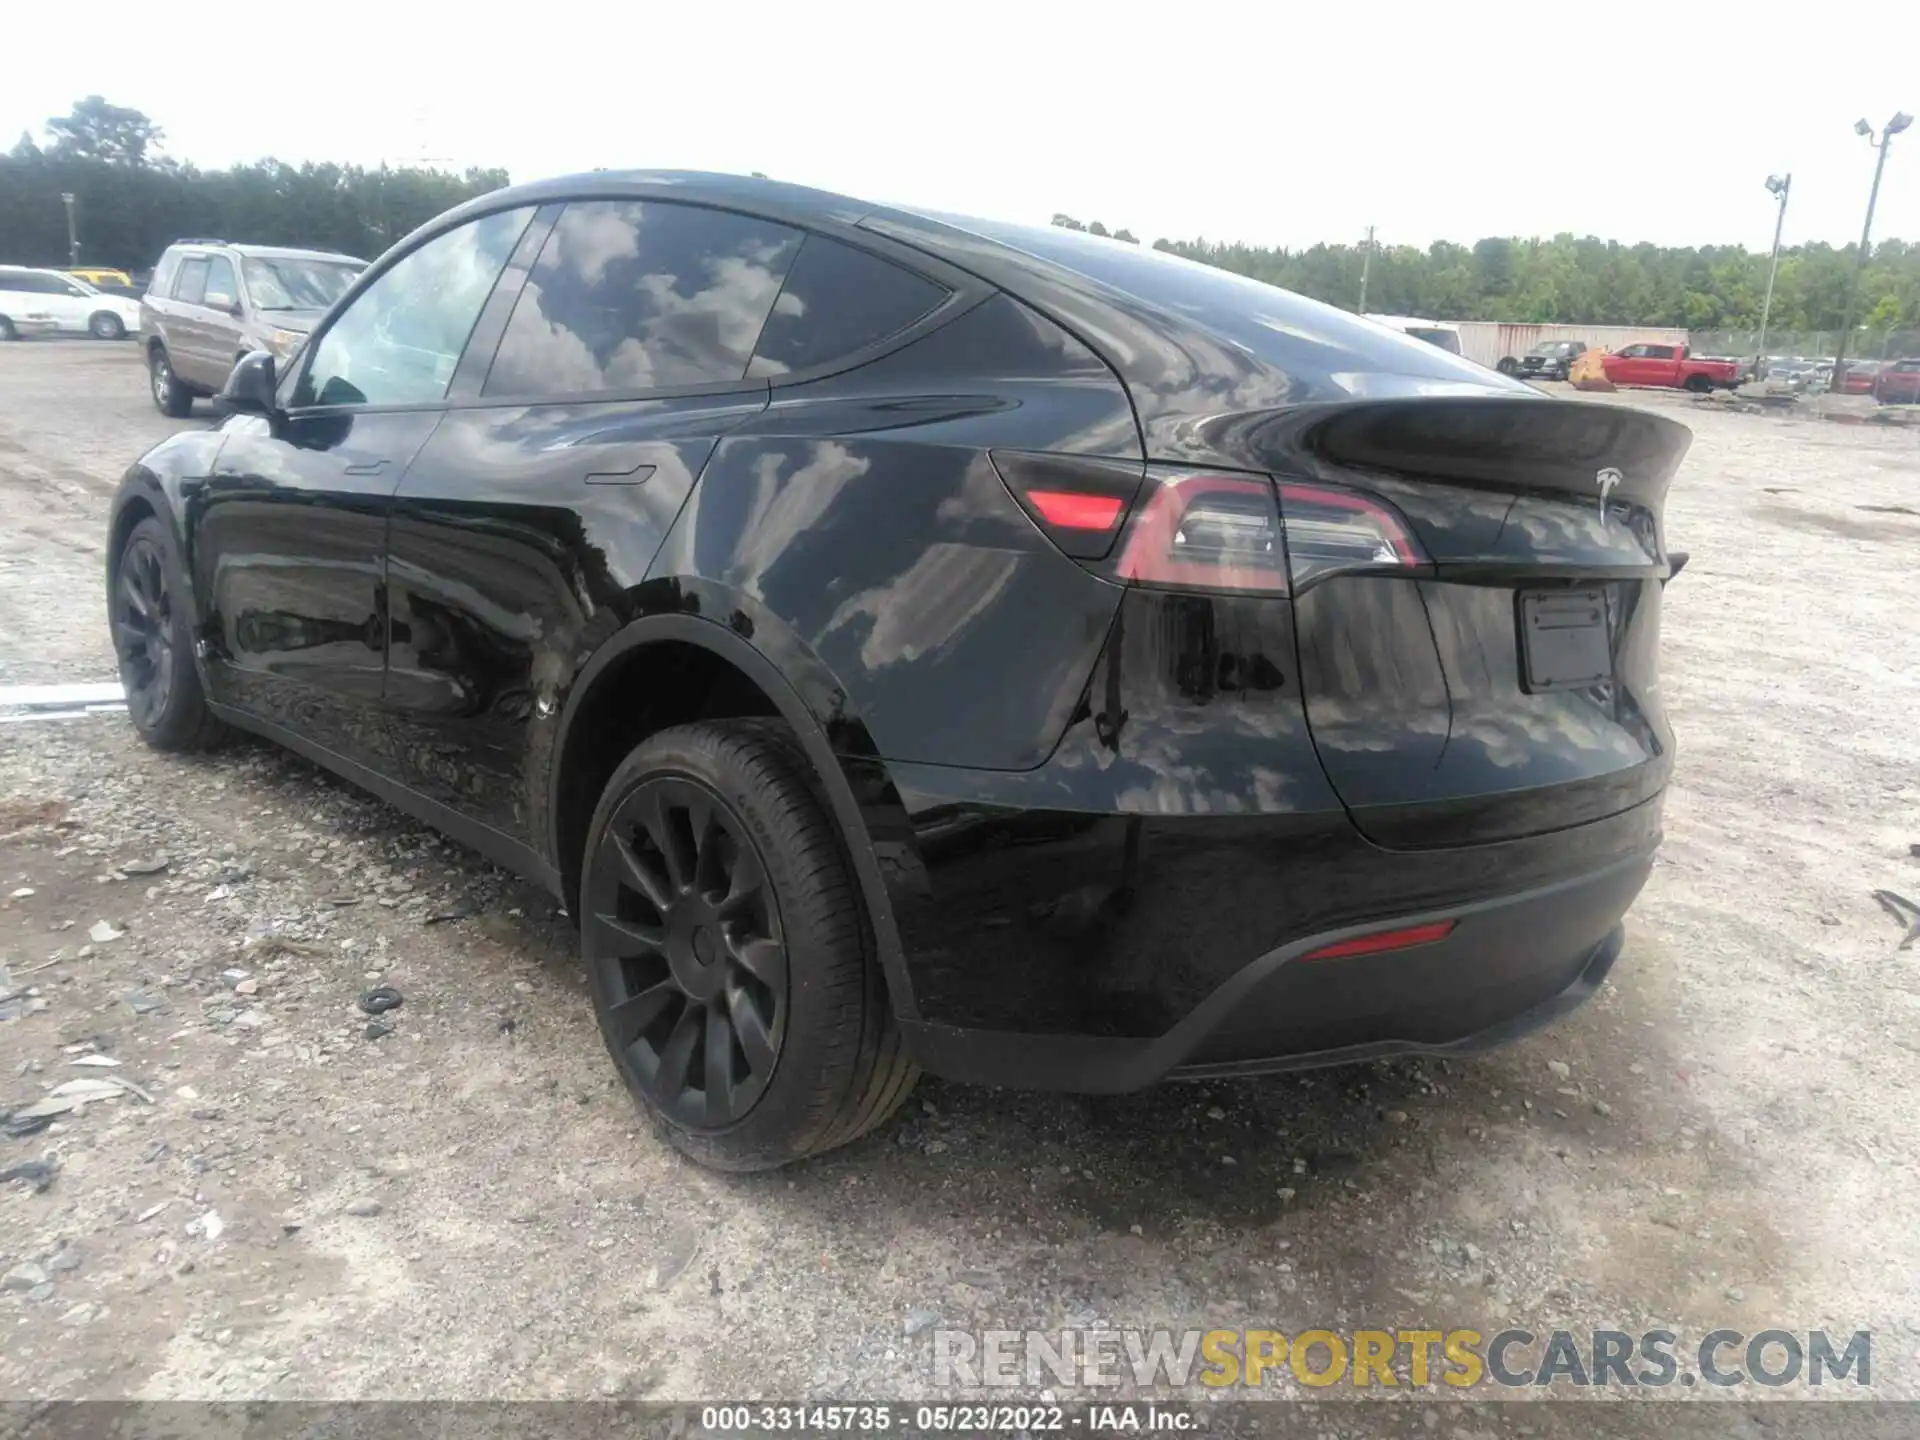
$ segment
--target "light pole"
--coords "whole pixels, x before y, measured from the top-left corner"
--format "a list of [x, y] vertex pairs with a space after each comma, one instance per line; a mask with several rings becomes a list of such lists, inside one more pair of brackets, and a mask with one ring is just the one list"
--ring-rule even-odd
[[1360, 280], [1358, 312], [1363, 315], [1366, 313], [1366, 302], [1371, 258], [1374, 246], [1374, 227], [1369, 225], [1364, 243], [1362, 276]]
[[1830, 387], [1834, 391], [1843, 390], [1845, 349], [1853, 326], [1861, 275], [1866, 265], [1874, 210], [1891, 138], [1909, 127], [1914, 117], [1904, 112], [1897, 112], [1883, 127], [1877, 140], [1869, 123], [1863, 118], [1856, 122], [1855, 131], [1879, 151], [1869, 198], [1859, 251], [1849, 289]]
[[78, 267], [80, 249], [75, 220], [75, 194], [71, 192], [62, 192], [61, 197], [65, 211], [68, 234], [69, 268]]
[[1767, 188], [1777, 199], [1778, 211], [1769, 272], [1757, 349], [1756, 366], [1756, 379], [1764, 380], [1767, 360], [1766, 344], [1771, 305], [1777, 274], [1785, 212], [1789, 196], [1792, 176], [1789, 172], [1786, 176], [1769, 176], [1765, 183]]

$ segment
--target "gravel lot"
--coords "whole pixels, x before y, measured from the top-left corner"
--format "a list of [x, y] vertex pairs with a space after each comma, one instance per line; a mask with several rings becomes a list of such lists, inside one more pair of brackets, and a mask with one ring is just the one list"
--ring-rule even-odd
[[[191, 760], [146, 753], [121, 717], [0, 727], [0, 996], [0, 1098], [21, 1106], [71, 1078], [125, 1077], [140, 1088], [0, 1146], [0, 1168], [46, 1159], [51, 1182], [0, 1184], [0, 1266], [39, 1286], [0, 1290], [0, 1397], [912, 1397], [930, 1392], [928, 1326], [1579, 1328], [1873, 1329], [1875, 1394], [1916, 1397], [1920, 958], [1869, 895], [1877, 886], [1920, 895], [1920, 582], [1920, 433], [1726, 413], [1660, 395], [1633, 396], [1688, 420], [1698, 437], [1668, 510], [1671, 542], [1695, 558], [1668, 594], [1665, 676], [1682, 749], [1660, 864], [1631, 918], [1629, 949], [1600, 998], [1558, 1029], [1472, 1063], [1401, 1063], [1090, 1100], [925, 1083], [896, 1122], [852, 1149], [771, 1177], [719, 1178], [679, 1161], [639, 1124], [601, 1049], [568, 926], [544, 896], [287, 754], [253, 743]], [[104, 507], [123, 465], [174, 426], [150, 408], [134, 346], [37, 342], [0, 347], [0, 685], [112, 678], [100, 582]], [[404, 993], [389, 1036], [371, 1040], [355, 1000], [375, 980]]]

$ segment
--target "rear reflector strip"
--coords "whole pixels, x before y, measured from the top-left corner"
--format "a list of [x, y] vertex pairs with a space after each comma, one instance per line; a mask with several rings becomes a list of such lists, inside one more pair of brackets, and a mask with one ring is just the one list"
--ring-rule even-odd
[[1307, 961], [1344, 958], [1409, 948], [1438, 941], [1452, 933], [1457, 922], [1446, 920], [1422, 925], [1364, 935], [1315, 949], [1300, 958]]

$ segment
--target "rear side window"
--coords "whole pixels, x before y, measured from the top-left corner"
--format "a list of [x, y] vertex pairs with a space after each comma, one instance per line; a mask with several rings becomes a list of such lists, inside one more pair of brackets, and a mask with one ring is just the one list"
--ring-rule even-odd
[[762, 328], [801, 243], [800, 232], [766, 220], [686, 205], [648, 201], [594, 201], [569, 204], [549, 237], [517, 301], [484, 386], [485, 395], [572, 394], [646, 390], [742, 380]]
[[173, 298], [185, 303], [200, 304], [204, 300], [208, 270], [208, 260], [204, 257], [193, 257], [183, 261], [173, 291]]
[[1664, 345], [1646, 345], [1642, 352], [1647, 358], [1670, 359], [1675, 356], [1675, 347]]
[[870, 346], [914, 324], [949, 297], [949, 290], [890, 262], [820, 236], [807, 237], [762, 332], [748, 374], [755, 377], [785, 374], [823, 364]]

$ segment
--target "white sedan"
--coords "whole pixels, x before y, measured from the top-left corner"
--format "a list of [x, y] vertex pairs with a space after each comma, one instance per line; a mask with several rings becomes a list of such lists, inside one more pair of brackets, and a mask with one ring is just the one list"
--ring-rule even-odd
[[38, 333], [88, 334], [100, 339], [120, 339], [139, 330], [140, 316], [138, 299], [104, 293], [76, 277], [51, 269], [0, 266], [0, 341]]

